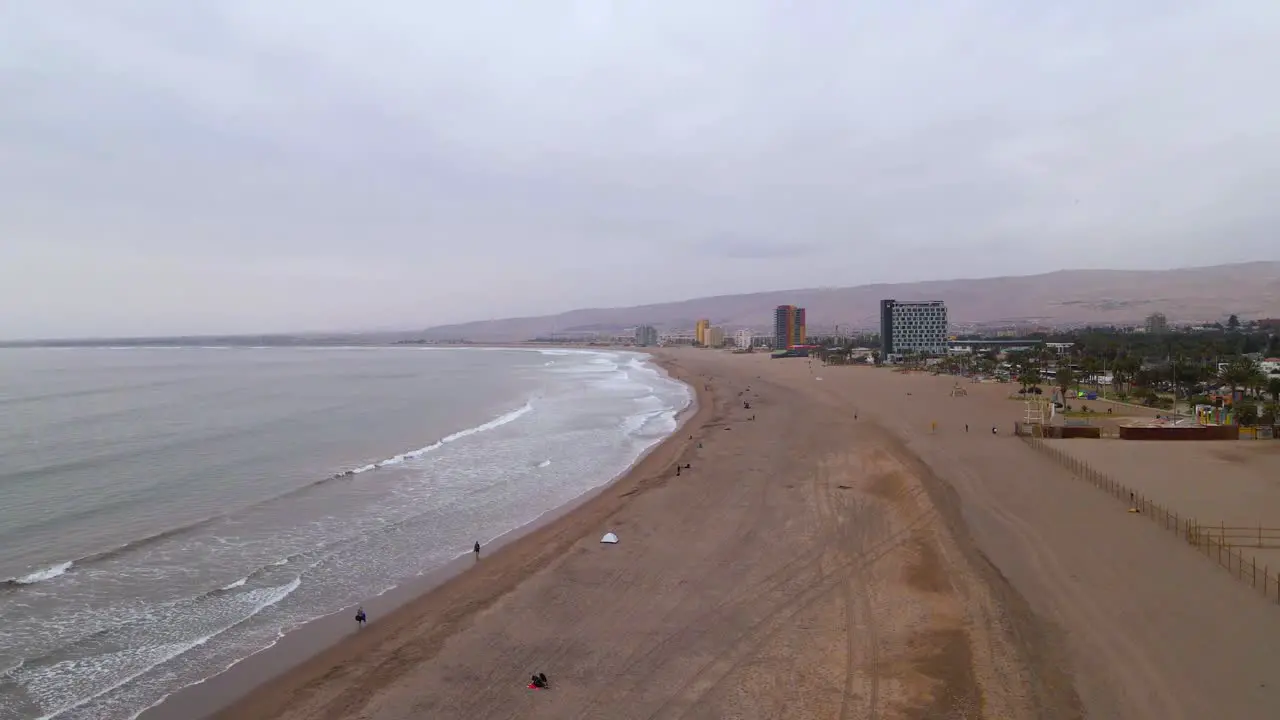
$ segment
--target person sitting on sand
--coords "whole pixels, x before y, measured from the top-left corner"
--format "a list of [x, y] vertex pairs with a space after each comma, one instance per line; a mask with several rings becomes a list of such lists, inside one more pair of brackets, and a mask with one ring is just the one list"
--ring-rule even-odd
[[545, 674], [539, 673], [531, 676], [531, 681], [528, 687], [531, 689], [548, 689], [548, 685]]
[[358, 607], [357, 612], [355, 616], [358, 626], [363, 627], [367, 622], [367, 616], [365, 612], [362, 607]]

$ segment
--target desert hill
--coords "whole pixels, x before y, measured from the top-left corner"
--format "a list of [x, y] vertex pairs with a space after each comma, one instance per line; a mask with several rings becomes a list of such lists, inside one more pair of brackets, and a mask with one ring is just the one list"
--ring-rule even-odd
[[878, 302], [885, 297], [901, 300], [941, 299], [947, 303], [953, 324], [1040, 324], [1052, 326], [1140, 323], [1149, 313], [1163, 312], [1171, 322], [1215, 322], [1233, 313], [1244, 319], [1280, 316], [1280, 262], [1253, 262], [1208, 267], [1147, 271], [1105, 270], [1065, 270], [1037, 275], [870, 285], [840, 288], [816, 288], [709, 297], [631, 307], [579, 309], [553, 315], [473, 322], [433, 327], [424, 332], [425, 338], [483, 341], [521, 340], [556, 332], [585, 331], [615, 332], [646, 323], [662, 329], [689, 329], [699, 317], [725, 327], [770, 327], [774, 306], [791, 303], [807, 308], [809, 325], [846, 325], [870, 329], [878, 327]]

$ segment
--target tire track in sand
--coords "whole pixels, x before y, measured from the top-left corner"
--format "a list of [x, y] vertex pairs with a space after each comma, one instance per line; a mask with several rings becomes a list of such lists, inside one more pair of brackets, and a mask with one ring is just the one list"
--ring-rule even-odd
[[905, 526], [865, 548], [831, 571], [819, 577], [817, 582], [796, 596], [786, 599], [768, 611], [764, 617], [738, 633], [723, 652], [687, 680], [656, 710], [647, 717], [653, 720], [677, 703], [681, 706], [677, 717], [682, 717], [696, 702], [716, 689], [780, 631], [790, 619], [827, 597], [841, 581], [849, 581], [852, 575], [863, 571], [897, 548], [918, 529], [934, 519], [937, 515], [931, 507], [917, 513]]

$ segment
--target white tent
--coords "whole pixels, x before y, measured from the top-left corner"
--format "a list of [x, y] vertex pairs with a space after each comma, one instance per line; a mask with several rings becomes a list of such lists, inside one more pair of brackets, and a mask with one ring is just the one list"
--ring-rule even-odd
[[619, 542], [617, 535], [611, 532], [607, 532], [601, 539], [601, 543], [615, 544]]

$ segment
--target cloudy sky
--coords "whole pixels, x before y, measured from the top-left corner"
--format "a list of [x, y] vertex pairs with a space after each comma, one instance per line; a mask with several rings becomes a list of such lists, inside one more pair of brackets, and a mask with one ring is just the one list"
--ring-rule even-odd
[[1068, 3], [984, 0], [903, 3], [886, 0], [700, 0], [487, 2], [288, 0], [36, 0], [0, 3], [0, 337], [391, 328], [772, 289], [1040, 272], [1067, 267], [1163, 267], [1280, 258], [1280, 1], [1080, 0]]

